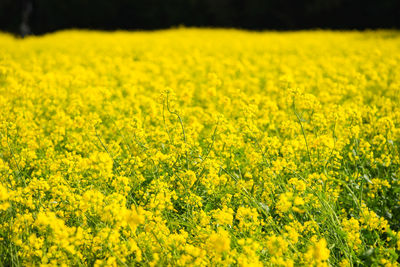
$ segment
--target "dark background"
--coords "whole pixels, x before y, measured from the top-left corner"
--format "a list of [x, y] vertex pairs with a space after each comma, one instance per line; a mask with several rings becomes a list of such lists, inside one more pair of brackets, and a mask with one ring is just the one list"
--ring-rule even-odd
[[[168, 28], [181, 25], [192, 26], [231, 27], [258, 30], [268, 29], [285, 30], [310, 29], [320, 28], [327, 29], [357, 29], [400, 28], [400, 0], [144, 0], [140, 1], [136, 0], [0, 0], [0, 30], [21, 34], [21, 24], [24, 19], [30, 33], [41, 34], [67, 28], [81, 28], [111, 30], [120, 29], [153, 29]], [[28, 4], [32, 6], [31, 12], [26, 12]]]

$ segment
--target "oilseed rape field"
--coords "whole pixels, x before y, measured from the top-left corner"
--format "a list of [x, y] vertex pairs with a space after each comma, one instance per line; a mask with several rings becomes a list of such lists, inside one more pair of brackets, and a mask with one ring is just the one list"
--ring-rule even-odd
[[400, 249], [400, 33], [395, 31], [336, 32], [330, 31], [274, 32], [250, 32], [235, 30], [185, 28], [150, 32], [103, 32], [71, 30], [20, 39], [0, 33], [0, 262], [2, 266], [399, 266]]

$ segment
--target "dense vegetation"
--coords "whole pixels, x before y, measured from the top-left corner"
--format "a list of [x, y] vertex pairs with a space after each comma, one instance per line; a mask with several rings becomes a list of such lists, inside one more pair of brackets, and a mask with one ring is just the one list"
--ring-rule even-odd
[[94, 266], [133, 265], [159, 265], [308, 266], [397, 265], [400, 246], [400, 157], [400, 38], [398, 32], [338, 32], [254, 33], [232, 30], [181, 29], [148, 33], [66, 31], [40, 37], [29, 37], [22, 40], [3, 34], [0, 38], [0, 259], [3, 266], [50, 265]]

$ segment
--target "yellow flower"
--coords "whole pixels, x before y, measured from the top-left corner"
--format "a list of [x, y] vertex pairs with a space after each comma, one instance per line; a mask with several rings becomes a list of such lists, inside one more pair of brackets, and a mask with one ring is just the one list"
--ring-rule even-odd
[[133, 208], [129, 210], [126, 211], [126, 213], [125, 218], [126, 222], [133, 232], [134, 231], [135, 231], [137, 227], [138, 226], [143, 223], [145, 219], [142, 213], [142, 209], [140, 207], [138, 208]]
[[287, 192], [285, 193], [280, 195], [278, 202], [276, 206], [277, 210], [282, 214], [288, 211], [292, 206], [292, 201], [293, 193], [289, 192]]
[[217, 252], [219, 254], [230, 251], [230, 239], [229, 234], [227, 231], [220, 229], [219, 231], [210, 235], [207, 241], [209, 253], [213, 253]]
[[327, 266], [326, 260], [327, 261], [328, 260], [330, 255], [330, 251], [327, 247], [327, 243], [325, 239], [323, 238], [314, 243], [314, 244], [310, 246], [305, 256], [306, 261], [309, 263], [313, 263], [317, 265], [318, 266]]
[[213, 212], [213, 216], [215, 219], [217, 224], [224, 225], [228, 225], [232, 226], [233, 216], [234, 212], [231, 208], [227, 208], [225, 205], [223, 208], [224, 209], [220, 209]]
[[9, 199], [9, 194], [7, 188], [0, 184], [0, 201], [5, 201]]

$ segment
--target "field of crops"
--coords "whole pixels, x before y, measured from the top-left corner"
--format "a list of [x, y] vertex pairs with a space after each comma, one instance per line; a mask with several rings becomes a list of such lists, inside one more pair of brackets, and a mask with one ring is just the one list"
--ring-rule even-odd
[[118, 32], [64, 31], [43, 36], [19, 39], [0, 33], [0, 266], [58, 265], [73, 266], [187, 266], [330, 266], [376, 265], [395, 266], [399, 264], [400, 242], [400, 33], [391, 31], [351, 32], [310, 31], [306, 32], [249, 32], [234, 30], [176, 29], [156, 32]]

